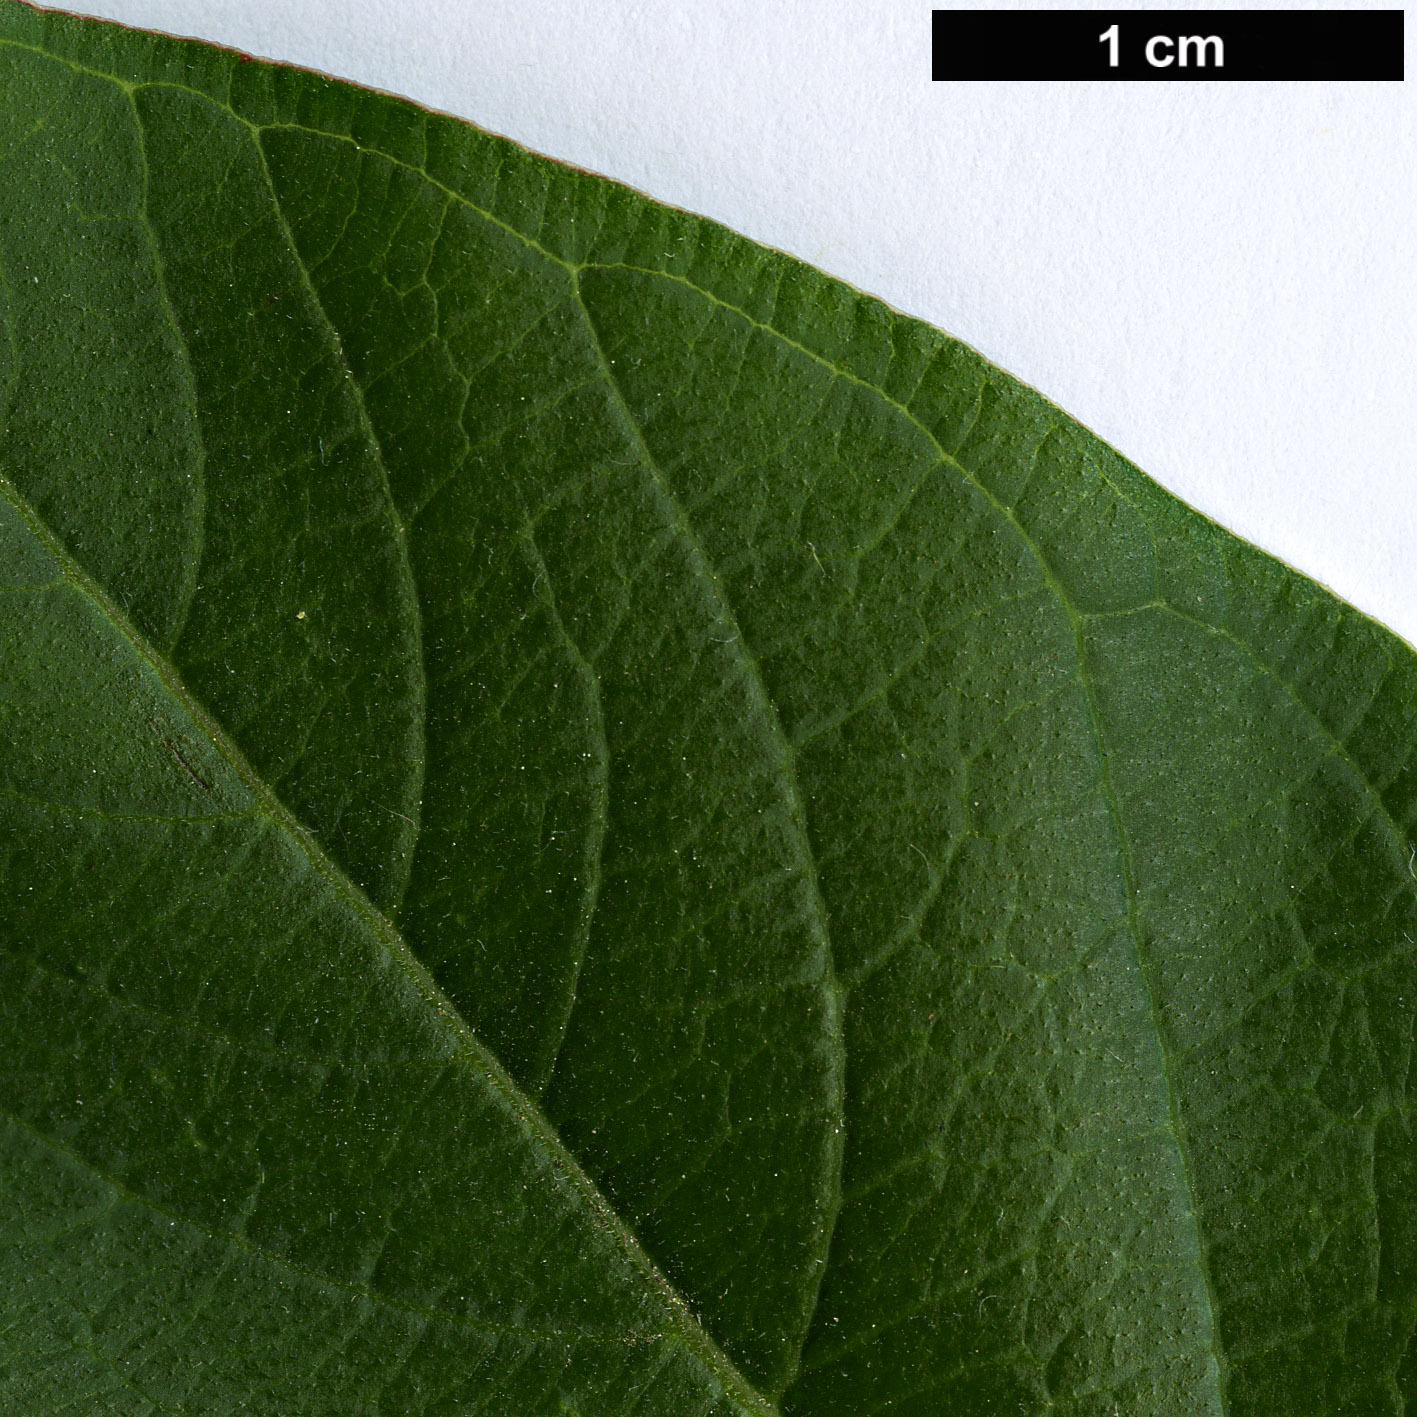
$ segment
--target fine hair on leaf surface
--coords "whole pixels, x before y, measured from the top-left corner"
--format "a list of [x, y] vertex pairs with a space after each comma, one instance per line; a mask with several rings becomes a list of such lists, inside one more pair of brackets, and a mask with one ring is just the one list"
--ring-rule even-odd
[[778, 252], [413, 103], [219, 49], [0, 2], [0, 1410], [38, 1414], [908, 1414], [1401, 1415], [1417, 1387], [1417, 1159], [1412, 1143], [1417, 658], [1385, 629], [1176, 501], [1064, 413], [957, 341]]

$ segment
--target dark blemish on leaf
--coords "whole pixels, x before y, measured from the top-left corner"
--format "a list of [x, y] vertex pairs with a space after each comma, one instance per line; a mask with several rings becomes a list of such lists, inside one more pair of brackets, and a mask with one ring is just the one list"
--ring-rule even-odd
[[168, 748], [179, 763], [203, 791], [210, 792], [211, 786], [188, 760], [177, 745], [170, 738], [164, 738], [164, 745]]
[[178, 763], [203, 791], [208, 792], [212, 790], [211, 785], [193, 765], [173, 738], [164, 734], [158, 722], [149, 716], [147, 723], [152, 730], [160, 739], [163, 745]]

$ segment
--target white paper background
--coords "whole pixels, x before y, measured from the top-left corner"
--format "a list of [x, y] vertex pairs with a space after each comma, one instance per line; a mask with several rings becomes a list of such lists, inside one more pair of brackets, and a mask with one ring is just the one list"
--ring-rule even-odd
[[580, 0], [92, 0], [78, 9], [135, 24], [203, 37], [388, 89], [469, 118], [545, 152], [618, 178], [800, 256], [956, 334], [1081, 418], [1186, 500], [1320, 580], [1417, 642], [1417, 92], [1411, 84], [931, 84], [929, 6], [902, 0]]

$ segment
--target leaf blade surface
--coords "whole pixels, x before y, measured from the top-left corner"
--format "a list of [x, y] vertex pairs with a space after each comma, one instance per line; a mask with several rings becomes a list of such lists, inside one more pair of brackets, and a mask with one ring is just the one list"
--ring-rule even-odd
[[[766, 1394], [788, 1411], [1402, 1411], [1405, 1351], [1416, 1311], [1406, 1213], [1412, 656], [1362, 617], [1188, 512], [1041, 399], [954, 342], [772, 252], [410, 105], [205, 49], [6, 8], [6, 58], [17, 67], [4, 156], [46, 215], [5, 232], [11, 396], [5, 465], [32, 533], [40, 515], [84, 570], [20, 584], [22, 597], [89, 594], [112, 611], [53, 647], [58, 676], [21, 657], [34, 750], [15, 754], [14, 811], [58, 800], [95, 832], [153, 836], [153, 782], [206, 803], [241, 754], [284, 841], [310, 830], [346, 904], [368, 890], [514, 1077], [493, 1087], [552, 1159], [527, 1218], [502, 1195], [463, 1223], [448, 1293], [511, 1316], [490, 1346], [412, 1358], [380, 1399], [397, 1411], [428, 1403], [437, 1372], [527, 1410], [675, 1410]], [[325, 1043], [335, 1100], [283, 1079], [295, 1118], [269, 1155], [290, 1223], [253, 1216], [328, 1263], [369, 1265], [353, 1196], [418, 1197], [391, 1233], [387, 1273], [425, 1297], [445, 1272], [425, 1241], [489, 1125], [467, 1089], [412, 1121]], [[259, 1111], [251, 1097], [166, 1095], [154, 1080], [124, 1082], [167, 1149], [129, 1194], [173, 1188], [189, 1210], [236, 1186], [186, 1129]], [[323, 985], [257, 982], [266, 1009], [377, 1025], [388, 986], [357, 946], [317, 935]], [[557, 1167], [575, 1175], [530, 1096], [629, 1228], [525, 1290], [518, 1257], [612, 1214], [582, 1181], [562, 1212]], [[128, 311], [154, 331], [134, 360], [150, 392], [115, 401], [74, 357]], [[19, 911], [9, 933], [49, 952], [14, 957], [67, 988], [97, 927]], [[93, 677], [119, 636], [200, 719], [116, 712], [142, 696]], [[604, 1284], [608, 1303], [672, 1317], [590, 1334], [559, 1370], [535, 1349]], [[52, 1159], [48, 1181], [93, 1253], [119, 1202]], [[56, 1340], [160, 1411], [136, 1370], [77, 1308]], [[184, 975], [162, 1017], [200, 1033], [238, 991]], [[100, 801], [65, 724], [83, 723], [121, 773]], [[411, 1135], [439, 1156], [430, 1190], [384, 1175]], [[103, 197], [118, 243], [73, 274], [72, 260]], [[330, 1348], [303, 1370], [381, 1386], [373, 1368]], [[628, 1232], [633, 1231], [748, 1381], [674, 1302]], [[143, 881], [152, 842], [105, 862], [104, 878]], [[424, 988], [413, 1014], [446, 1045], [446, 1000]], [[31, 410], [14, 391], [64, 376], [76, 392]], [[508, 1175], [529, 1143], [510, 1123], [489, 1146]], [[210, 943], [212, 927], [158, 910], [163, 930]], [[94, 1051], [106, 1025], [86, 1015], [75, 1057]], [[222, 1288], [211, 1257], [193, 1331]], [[393, 952], [404, 945], [365, 901], [359, 912]], [[260, 1141], [233, 1128], [229, 1156], [261, 1156]], [[251, 919], [292, 920], [290, 903], [246, 907]], [[167, 937], [128, 926], [151, 964]], [[24, 1033], [77, 1006], [49, 1001]], [[339, 1117], [331, 1152], [310, 1128]], [[318, 1222], [326, 1184], [344, 1207]]]

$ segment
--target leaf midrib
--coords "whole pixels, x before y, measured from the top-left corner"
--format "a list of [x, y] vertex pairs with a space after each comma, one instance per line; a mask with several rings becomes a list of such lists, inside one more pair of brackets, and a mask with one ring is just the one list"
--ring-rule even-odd
[[[598, 1215], [618, 1238], [632, 1267], [664, 1303], [676, 1337], [697, 1354], [731, 1396], [760, 1417], [776, 1417], [776, 1409], [748, 1381], [694, 1316], [687, 1302], [646, 1253], [637, 1238], [594, 1185], [541, 1112], [474, 1033], [391, 922], [325, 852], [313, 835], [292, 815], [176, 673], [90, 575], [77, 563], [67, 548], [5, 474], [0, 471], [0, 492], [58, 563], [68, 584], [89, 600], [141, 658], [250, 791], [267, 818], [284, 834], [380, 941], [453, 1046], [452, 1053], [495, 1095], [527, 1136], [571, 1183], [592, 1213]], [[243, 1245], [273, 1262], [288, 1266], [288, 1261], [239, 1237], [174, 1213], [175, 1218], [220, 1241]], [[394, 1307], [406, 1307], [401, 1301], [311, 1272], [313, 1277], [347, 1291], [362, 1294]], [[17, 1118], [13, 1121], [49, 1145], [65, 1151], [62, 1144]], [[107, 1183], [119, 1188], [123, 1184], [97, 1171], [89, 1161], [75, 1153], [75, 1159]], [[135, 1203], [169, 1215], [148, 1197], [128, 1192]], [[457, 1324], [457, 1316], [443, 1314], [443, 1318]]]

